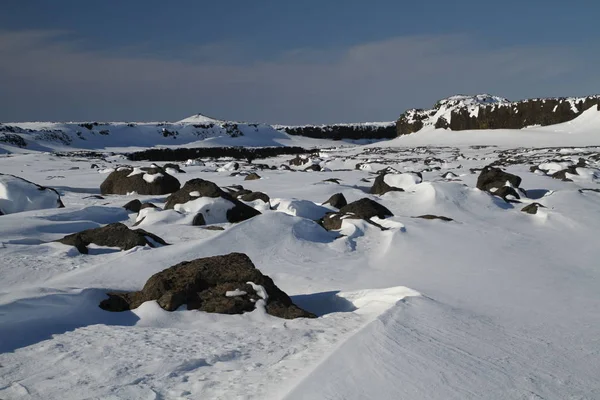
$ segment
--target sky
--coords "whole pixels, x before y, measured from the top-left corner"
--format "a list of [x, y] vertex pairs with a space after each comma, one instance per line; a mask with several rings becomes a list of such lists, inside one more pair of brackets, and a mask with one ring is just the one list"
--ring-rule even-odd
[[0, 121], [175, 121], [197, 113], [228, 120], [289, 124], [383, 121], [393, 121], [408, 108], [430, 108], [437, 100], [456, 94], [490, 93], [514, 100], [533, 97], [578, 96], [600, 93], [600, 45], [598, 39], [599, 2], [595, 0], [463, 1], [338, 0], [268, 1], [114, 0], [92, 1], [70, 0], [0, 0]]

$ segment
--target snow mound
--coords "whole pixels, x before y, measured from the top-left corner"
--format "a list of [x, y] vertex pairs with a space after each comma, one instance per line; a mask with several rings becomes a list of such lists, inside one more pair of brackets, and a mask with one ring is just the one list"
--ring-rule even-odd
[[229, 222], [227, 216], [227, 212], [235, 206], [235, 204], [228, 200], [220, 197], [213, 198], [207, 197], [202, 197], [189, 201], [183, 204], [176, 204], [173, 209], [178, 212], [190, 214], [196, 214], [201, 213], [203, 216], [206, 224], [212, 224], [225, 223]]
[[54, 189], [43, 187], [16, 176], [10, 175], [0, 174], [0, 215], [34, 210], [64, 207], [59, 194]]
[[422, 183], [422, 177], [417, 174], [413, 173], [402, 173], [400, 174], [388, 174], [384, 175], [384, 182], [391, 187], [400, 188], [404, 190], [410, 190], [416, 185]]
[[322, 218], [325, 214], [333, 210], [328, 208], [307, 200], [293, 199], [271, 199], [273, 209], [290, 215], [315, 220]]

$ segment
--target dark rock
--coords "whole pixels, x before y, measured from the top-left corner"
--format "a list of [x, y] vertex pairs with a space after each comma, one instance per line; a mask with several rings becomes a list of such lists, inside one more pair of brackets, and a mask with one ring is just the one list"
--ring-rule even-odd
[[378, 175], [374, 182], [372, 188], [371, 186], [370, 192], [371, 194], [382, 195], [388, 192], [393, 191], [405, 191], [401, 188], [393, 187], [384, 182], [384, 178], [386, 174], [384, 173], [379, 175]]
[[579, 192], [583, 194], [584, 192], [589, 191], [593, 192], [600, 193], [600, 189], [596, 188], [581, 188], [583, 189], [578, 189]]
[[458, 178], [458, 175], [450, 171], [444, 173], [441, 177], [445, 179], [453, 179]]
[[262, 178], [256, 173], [252, 172], [246, 176], [244, 180], [248, 181], [253, 180], [257, 180]]
[[288, 161], [289, 165], [300, 166], [301, 166], [310, 162], [310, 159], [307, 157], [300, 157], [298, 154], [296, 157]]
[[534, 165], [532, 166], [530, 166], [530, 172], [534, 173], [539, 170], [543, 172], [539, 167], [540, 166]]
[[312, 164], [304, 169], [304, 171], [313, 171], [317, 172], [322, 170], [322, 168], [317, 164]]
[[327, 213], [319, 223], [327, 230], [336, 230], [341, 229], [342, 221], [347, 218], [352, 219], [359, 219], [368, 220], [373, 217], [384, 218], [391, 216], [394, 214], [384, 206], [379, 203], [368, 198], [364, 198], [348, 204], [344, 206], [336, 213]]
[[536, 214], [539, 208], [546, 208], [542, 205], [534, 202], [528, 205], [521, 209], [521, 211], [530, 214]]
[[270, 203], [270, 199], [268, 195], [262, 192], [251, 192], [242, 195], [238, 198], [246, 202], [252, 202], [258, 200], [260, 200], [266, 203]]
[[[101, 194], [120, 194], [122, 195], [134, 192], [141, 195], [160, 195], [172, 193], [180, 189], [180, 183], [176, 178], [166, 173], [164, 169], [154, 166], [155, 167], [141, 168], [145, 173], [128, 176], [133, 172], [133, 168], [120, 168], [116, 171], [112, 172], [100, 186]], [[163, 176], [156, 178], [153, 182], [148, 182], [143, 178], [145, 174], [160, 174]]]
[[90, 168], [93, 169], [97, 169], [100, 167], [96, 164], [91, 164]]
[[141, 205], [140, 210], [148, 208], [158, 208], [157, 206], [152, 203], [146, 202]]
[[252, 191], [247, 189], [242, 189], [234, 192], [230, 192], [234, 197], [238, 198], [242, 196], [247, 195], [252, 193]]
[[323, 205], [328, 204], [335, 208], [340, 209], [345, 206], [347, 205], [347, 201], [343, 194], [341, 193], [337, 193], [333, 195], [328, 199], [328, 200], [323, 203]]
[[135, 213], [139, 213], [140, 210], [142, 205], [141, 201], [137, 199], [135, 199], [130, 201], [123, 206], [123, 208], [131, 212]]
[[414, 217], [414, 218], [418, 218], [430, 220], [438, 219], [444, 221], [448, 222], [453, 221], [453, 219], [448, 217], [442, 216], [433, 215], [429, 214], [425, 214], [427, 215], [423, 215]]
[[197, 213], [194, 217], [192, 222], [192, 226], [201, 226], [206, 225], [206, 223], [204, 217], [202, 213]]
[[[220, 197], [233, 203], [233, 207], [226, 212], [226, 217], [229, 222], [239, 222], [261, 214], [259, 211], [241, 202], [228, 193], [219, 188], [215, 183], [198, 178], [187, 181], [182, 188], [168, 197], [165, 205], [165, 209], [174, 209], [176, 204], [184, 204], [190, 201], [203, 197], [216, 198]], [[198, 192], [199, 196], [190, 196], [190, 192]]]
[[512, 196], [516, 199], [520, 199], [520, 196], [518, 192], [513, 188], [509, 186], [504, 186], [499, 188], [494, 191], [490, 191], [490, 193], [496, 196], [500, 197], [506, 201], [507, 201], [508, 196]]
[[178, 164], [171, 163], [167, 163], [162, 167], [166, 170], [168, 168], [173, 169], [177, 171], [177, 173], [187, 173], [183, 170], [182, 170]]
[[106, 199], [102, 196], [98, 195], [92, 195], [88, 196], [82, 198], [84, 199]]
[[155, 248], [154, 242], [163, 245], [169, 245], [163, 239], [142, 229], [131, 230], [122, 223], [113, 223], [103, 227], [85, 230], [77, 233], [68, 235], [57, 241], [64, 244], [74, 246], [82, 253], [87, 254], [87, 246], [92, 243], [99, 246], [113, 247], [117, 247], [123, 250], [128, 250], [134, 247], [148, 245]]
[[323, 180], [323, 182], [329, 182], [337, 184], [340, 184], [340, 179], [338, 178], [331, 178]]
[[574, 166], [570, 166], [563, 170], [555, 172], [555, 173], [550, 176], [553, 178], [562, 180], [566, 182], [572, 182], [572, 179], [570, 179], [565, 175], [568, 173], [572, 175], [579, 175], [577, 171], [577, 165], [572, 165]]
[[209, 230], [218, 231], [222, 231], [226, 229], [222, 227], [214, 225], [209, 225], [211, 226], [202, 226], [202, 229]]
[[497, 195], [497, 192], [492, 192], [493, 188], [498, 190], [506, 186], [508, 181], [513, 188], [519, 187], [522, 179], [518, 176], [505, 172], [498, 168], [487, 166], [482, 169], [477, 181], [477, 188]]
[[[186, 304], [188, 310], [198, 310], [208, 312], [230, 314], [239, 314], [254, 310], [258, 301], [264, 301], [266, 312], [274, 316], [289, 319], [304, 317], [313, 318], [317, 316], [296, 306], [288, 296], [276, 286], [270, 277], [262, 274], [245, 254], [231, 253], [232, 254], [197, 259], [180, 263], [153, 275], [148, 280], [141, 291], [126, 293], [108, 293], [109, 298], [100, 303], [101, 308], [108, 311], [121, 311], [138, 308], [143, 302], [155, 300], [164, 310], [173, 311]], [[256, 291], [249, 282], [263, 287], [267, 296], [266, 300], [261, 299], [262, 293]], [[239, 296], [227, 297], [225, 292], [238, 289], [247, 293]]]

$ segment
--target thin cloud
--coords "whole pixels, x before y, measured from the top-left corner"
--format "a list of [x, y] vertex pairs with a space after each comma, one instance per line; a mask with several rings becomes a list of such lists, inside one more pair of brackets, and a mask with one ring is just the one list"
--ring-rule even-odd
[[140, 52], [118, 49], [112, 52], [86, 50], [84, 44], [59, 31], [22, 31], [18, 32], [0, 32], [0, 120], [70, 120], [85, 119], [108, 120], [176, 120], [193, 113], [201, 112], [222, 118], [283, 123], [320, 123], [344, 121], [393, 120], [408, 107], [427, 107], [441, 97], [457, 93], [490, 92], [508, 97], [543, 96], [568, 84], [576, 91], [588, 87], [583, 78], [591, 60], [586, 55], [561, 47], [509, 47], [490, 49], [465, 35], [414, 36], [396, 38], [339, 49], [292, 49], [269, 59], [257, 59], [233, 43], [220, 43], [180, 50], [168, 56], [149, 55], [147, 47]]

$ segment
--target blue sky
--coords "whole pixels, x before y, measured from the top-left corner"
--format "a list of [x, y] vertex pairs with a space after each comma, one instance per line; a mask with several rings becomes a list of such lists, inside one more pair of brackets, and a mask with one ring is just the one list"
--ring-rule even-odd
[[514, 99], [529, 97], [582, 95], [600, 92], [598, 29], [599, 4], [594, 1], [571, 2], [548, 0], [486, 2], [478, 1], [304, 1], [159, 1], [3, 0], [0, 4], [0, 121], [35, 120], [176, 120], [198, 112], [225, 119], [292, 124], [392, 120], [407, 108], [431, 106], [438, 99], [457, 93], [490, 93]]

